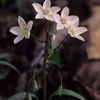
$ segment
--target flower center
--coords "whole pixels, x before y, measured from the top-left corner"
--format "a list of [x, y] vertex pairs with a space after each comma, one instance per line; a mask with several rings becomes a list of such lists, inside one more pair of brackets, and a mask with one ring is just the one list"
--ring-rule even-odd
[[50, 14], [49, 13], [49, 11], [47, 10], [43, 10], [43, 14], [46, 15]]
[[65, 19], [61, 19], [61, 23], [64, 24], [66, 23], [66, 20]]
[[70, 34], [73, 38], [75, 34], [75, 32], [73, 28], [69, 28], [68, 31], [69, 35]]
[[28, 28], [24, 28], [23, 31], [24, 34], [27, 34], [28, 32]]

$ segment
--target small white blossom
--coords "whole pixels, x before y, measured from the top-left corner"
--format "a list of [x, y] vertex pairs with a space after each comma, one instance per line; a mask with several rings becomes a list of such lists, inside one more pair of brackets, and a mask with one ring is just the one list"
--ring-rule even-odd
[[44, 18], [51, 21], [54, 21], [53, 15], [54, 15], [58, 12], [60, 11], [60, 7], [55, 6], [51, 7], [51, 1], [49, 0], [45, 0], [43, 4], [43, 7], [42, 5], [38, 3], [34, 3], [32, 4], [37, 13], [39, 13], [34, 17], [37, 19], [43, 19]]
[[24, 38], [28, 39], [29, 37], [30, 39], [30, 32], [32, 28], [33, 24], [33, 21], [29, 21], [26, 25], [26, 23], [22, 17], [20, 15], [18, 18], [18, 22], [19, 26], [12, 27], [10, 30], [11, 33], [15, 35], [17, 35], [17, 36], [14, 40], [14, 42], [15, 44], [19, 42]]
[[68, 23], [69, 21], [73, 21], [77, 19], [77, 16], [68, 16], [69, 14], [69, 8], [68, 7], [64, 7], [61, 13], [61, 17], [59, 14], [55, 14], [54, 17], [54, 19], [57, 24], [57, 30], [61, 30], [65, 28], [68, 28], [69, 24]]
[[80, 40], [85, 41], [85, 40], [80, 34], [84, 33], [84, 32], [88, 31], [86, 27], [78, 27], [79, 23], [79, 18], [73, 22], [71, 22], [69, 28], [68, 29], [68, 33], [71, 37], [76, 38]]

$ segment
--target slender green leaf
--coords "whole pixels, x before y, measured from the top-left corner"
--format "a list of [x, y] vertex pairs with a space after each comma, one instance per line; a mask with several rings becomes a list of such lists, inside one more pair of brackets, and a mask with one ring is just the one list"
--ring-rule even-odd
[[25, 99], [23, 100], [32, 100], [32, 96], [29, 92], [27, 93], [26, 94]]
[[32, 87], [34, 92], [36, 92], [39, 88], [36, 80], [33, 80], [32, 83]]
[[13, 65], [6, 61], [0, 61], [0, 65], [4, 65], [9, 67], [16, 71], [20, 76], [20, 73], [18, 69]]
[[[31, 93], [21, 92], [22, 93], [18, 93], [14, 95], [7, 99], [8, 100], [32, 100], [32, 98], [36, 98], [34, 99], [39, 100], [36, 96], [36, 95]], [[27, 99], [26, 97], [27, 95]]]
[[[51, 95], [49, 99], [50, 100], [55, 96], [59, 96], [64, 95], [67, 96], [71, 96], [80, 100], [87, 100], [82, 96], [80, 94], [68, 89], [61, 89], [61, 87]], [[61, 95], [60, 94], [61, 92]]]

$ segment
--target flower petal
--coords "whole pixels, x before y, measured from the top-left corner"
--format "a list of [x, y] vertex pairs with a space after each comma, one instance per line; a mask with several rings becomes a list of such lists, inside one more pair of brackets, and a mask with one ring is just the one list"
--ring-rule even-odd
[[78, 35], [83, 33], [87, 31], [88, 31], [86, 27], [78, 27], [77, 29], [76, 27], [76, 32]]
[[77, 34], [76, 38], [82, 41], [86, 41], [85, 40], [82, 36], [78, 35]]
[[67, 19], [68, 23], [72, 26], [78, 26], [79, 22], [79, 20], [78, 16], [69, 16]]
[[49, 15], [44, 17], [46, 18], [46, 19], [51, 21], [55, 21], [54, 20], [53, 16]]
[[36, 11], [37, 12], [40, 14], [44, 13], [43, 12], [43, 8], [42, 5], [41, 5], [38, 3], [33, 3], [32, 5]]
[[59, 7], [53, 6], [55, 7], [51, 7], [50, 10], [49, 10], [51, 15], [55, 14], [60, 11], [61, 8]]
[[61, 17], [64, 18], [68, 16], [69, 14], [69, 8], [68, 7], [64, 7], [61, 13]]
[[60, 24], [57, 24], [57, 30], [61, 30], [64, 29], [64, 26]]
[[30, 37], [30, 32], [28, 32], [25, 36], [26, 39], [29, 39]]
[[42, 14], [37, 14], [35, 17], [35, 19], [43, 19], [44, 18]]
[[57, 23], [61, 23], [61, 16], [59, 14], [55, 14], [54, 17], [55, 22]]
[[18, 26], [14, 26], [16, 27], [12, 27], [10, 30], [11, 33], [15, 35], [23, 34], [22, 33], [22, 31], [20, 27]]
[[67, 21], [73, 23], [77, 21], [78, 24], [79, 20], [78, 22], [79, 19], [78, 16], [75, 16], [73, 15], [66, 18], [69, 20]]
[[27, 25], [28, 30], [31, 31], [33, 25], [33, 21], [29, 21]]
[[15, 44], [21, 41], [24, 37], [24, 35], [20, 35], [14, 39], [14, 44]]
[[49, 9], [51, 5], [51, 1], [49, 0], [45, 0], [43, 4], [43, 9]]
[[26, 26], [26, 23], [22, 17], [20, 16], [19, 15], [18, 20], [19, 25], [23, 30]]

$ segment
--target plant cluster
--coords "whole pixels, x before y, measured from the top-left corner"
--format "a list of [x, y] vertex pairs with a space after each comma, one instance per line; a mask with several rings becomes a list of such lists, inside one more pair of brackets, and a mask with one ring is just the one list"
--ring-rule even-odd
[[[51, 1], [49, 0], [45, 0], [43, 4], [43, 7], [41, 4], [37, 3], [33, 3], [32, 5], [35, 10], [36, 10], [37, 14], [36, 13], [35, 19], [42, 19], [45, 21], [43, 22], [55, 24], [56, 22], [56, 29], [57, 31], [65, 29], [66, 31], [66, 37], [68, 33], [71, 37], [76, 38], [82, 41], [85, 41], [85, 39], [80, 35], [88, 30], [87, 29], [86, 27], [80, 27], [79, 24], [79, 17], [74, 15], [69, 15], [70, 10], [69, 9], [68, 7], [64, 7], [60, 12], [61, 8], [57, 6], [51, 6]], [[31, 34], [32, 26], [34, 25], [33, 21], [29, 21], [27, 24], [25, 21], [20, 15], [18, 18], [18, 22], [19, 26], [12, 27], [10, 30], [11, 33], [17, 36], [14, 40], [14, 44], [18, 43], [19, 42], [23, 39], [29, 39], [31, 35], [40, 42], [45, 44], [44, 49], [44, 53], [40, 58], [40, 59], [43, 58], [43, 71], [42, 69], [43, 77], [43, 100], [47, 100], [46, 91], [46, 82], [47, 68], [51, 66], [51, 64], [55, 64], [55, 65], [59, 66], [59, 62], [57, 54], [57, 50], [66, 38], [65, 36], [65, 38], [57, 47], [53, 47], [51, 42], [56, 40], [56, 34], [54, 33], [50, 34], [51, 28], [49, 24], [48, 27], [45, 28], [45, 35], [46, 37], [44, 41], [42, 41], [38, 39], [34, 36]], [[56, 95], [62, 96], [60, 95], [67, 95], [72, 96], [78, 98], [82, 100], [84, 100], [86, 99], [77, 93], [68, 89], [64, 89], [62, 85], [62, 78], [59, 70], [57, 69], [58, 71], [61, 82], [61, 83], [57, 91], [56, 91], [51, 95], [49, 99]], [[8, 100], [12, 100], [16, 98], [18, 98], [15, 100], [18, 100], [24, 98], [26, 99], [24, 100], [32, 100], [32, 96], [33, 97], [37, 99], [38, 99], [35, 94], [31, 93], [29, 91], [26, 93], [18, 94], [9, 98]], [[35, 85], [35, 89], [38, 89], [38, 85], [35, 79], [35, 73], [32, 79], [31, 79], [29, 83], [33, 81], [34, 85]], [[33, 70], [36, 70], [36, 66], [35, 69]], [[61, 12], [61, 14], [58, 13]]]

